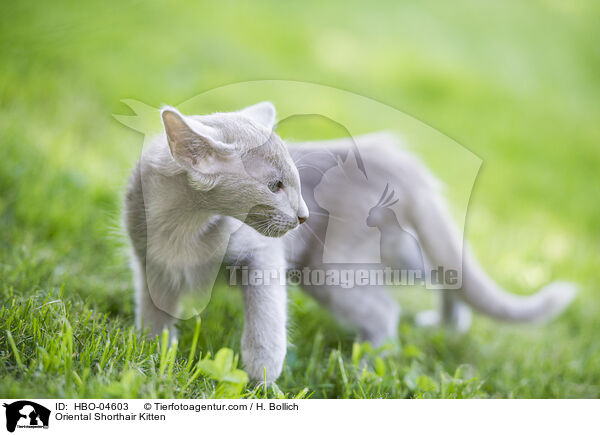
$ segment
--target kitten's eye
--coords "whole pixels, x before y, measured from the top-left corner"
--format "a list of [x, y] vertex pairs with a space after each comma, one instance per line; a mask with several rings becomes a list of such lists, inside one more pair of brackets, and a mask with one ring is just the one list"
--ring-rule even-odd
[[268, 184], [269, 189], [274, 193], [278, 192], [280, 190], [284, 187], [283, 183], [281, 180], [277, 180]]

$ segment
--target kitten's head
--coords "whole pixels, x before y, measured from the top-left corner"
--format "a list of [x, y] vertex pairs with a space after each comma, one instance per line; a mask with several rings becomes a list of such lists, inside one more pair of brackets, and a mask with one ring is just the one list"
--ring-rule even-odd
[[275, 123], [275, 108], [271, 103], [263, 102], [237, 112], [221, 113], [199, 116], [184, 116], [175, 109], [168, 107], [162, 110], [161, 115], [172, 158], [179, 167], [187, 173], [189, 183], [192, 188], [203, 193], [212, 212], [240, 219], [264, 235], [274, 237], [281, 236], [308, 218], [308, 209], [301, 195], [299, 174], [283, 141], [272, 129]]

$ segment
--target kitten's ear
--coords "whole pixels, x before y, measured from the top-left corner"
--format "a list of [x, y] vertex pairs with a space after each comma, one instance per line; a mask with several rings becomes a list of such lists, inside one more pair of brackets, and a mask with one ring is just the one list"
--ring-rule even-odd
[[245, 108], [240, 111], [243, 115], [247, 116], [256, 122], [268, 128], [268, 129], [272, 129], [275, 124], [276, 120], [276, 110], [273, 104], [269, 101], [265, 101]]
[[[211, 129], [208, 127], [203, 128], [201, 133], [199, 130], [200, 125], [190, 126], [189, 122], [182, 114], [172, 107], [164, 107], [161, 112], [161, 116], [171, 153], [176, 162], [188, 169], [192, 169], [202, 173], [209, 174], [218, 170], [216, 163], [221, 160], [232, 154], [234, 150], [233, 146], [222, 143], [211, 136]], [[199, 124], [196, 120], [194, 124]]]

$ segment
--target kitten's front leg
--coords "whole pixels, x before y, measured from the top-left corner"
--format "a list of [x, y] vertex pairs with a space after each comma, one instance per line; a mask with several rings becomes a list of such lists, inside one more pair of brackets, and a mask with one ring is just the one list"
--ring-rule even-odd
[[[174, 316], [177, 310], [179, 291], [179, 287], [173, 284], [172, 280], [168, 279], [166, 273], [158, 266], [144, 265], [136, 258], [132, 263], [135, 278], [136, 296], [136, 325], [139, 330], [148, 328], [149, 337], [159, 336], [164, 328], [168, 329], [170, 333], [170, 340], [176, 339], [176, 331], [174, 327], [176, 319]], [[155, 299], [160, 299], [162, 303], [160, 307], [155, 303]], [[155, 294], [151, 294], [151, 288], [154, 293]]]
[[267, 285], [243, 285], [245, 317], [241, 346], [242, 350], [242, 359], [245, 369], [253, 381], [259, 381], [273, 382], [278, 378], [281, 372], [286, 352], [286, 306], [287, 298], [285, 285], [281, 285], [276, 278]]

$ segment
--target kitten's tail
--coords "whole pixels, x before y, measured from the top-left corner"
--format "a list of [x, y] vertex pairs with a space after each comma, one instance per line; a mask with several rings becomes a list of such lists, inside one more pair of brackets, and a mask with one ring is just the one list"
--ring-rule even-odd
[[566, 282], [554, 282], [544, 287], [536, 294], [529, 296], [520, 296], [506, 292], [488, 276], [466, 247], [462, 249], [462, 243], [451, 218], [439, 198], [420, 198], [412, 211], [415, 225], [422, 247], [431, 263], [442, 266], [447, 270], [453, 269], [462, 274], [462, 287], [457, 291], [464, 301], [482, 313], [501, 320], [540, 322], [547, 320], [561, 313], [575, 297], [576, 285]]

